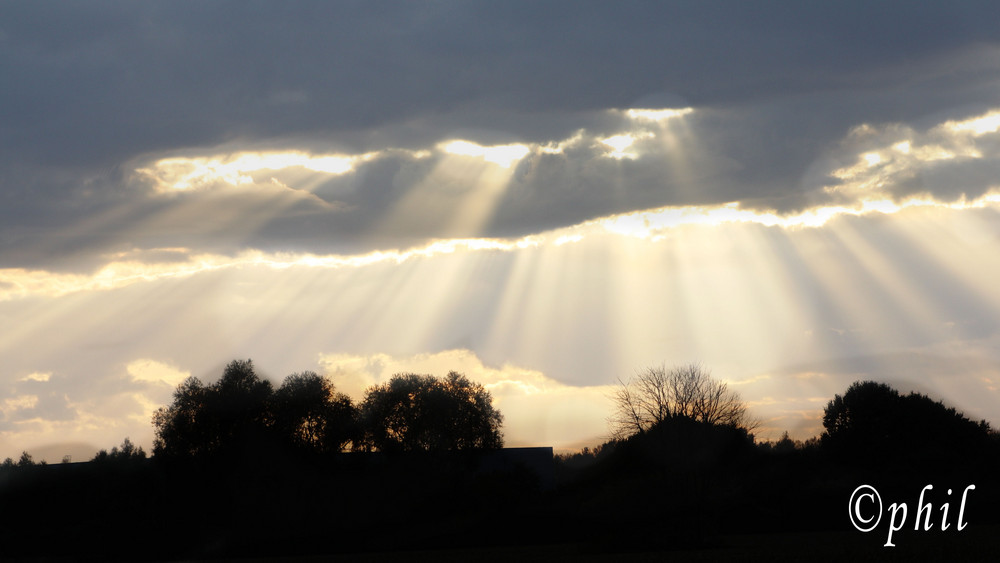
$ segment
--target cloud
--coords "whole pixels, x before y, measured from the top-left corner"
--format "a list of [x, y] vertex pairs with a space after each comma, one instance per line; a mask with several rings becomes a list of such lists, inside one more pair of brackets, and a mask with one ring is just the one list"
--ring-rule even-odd
[[[65, 269], [93, 268], [97, 256], [129, 247], [184, 247], [230, 253], [249, 248], [350, 252], [415, 245], [442, 234], [435, 225], [455, 230], [446, 236], [519, 237], [608, 215], [664, 206], [717, 205], [739, 200], [744, 208], [785, 213], [822, 203], [827, 154], [850, 127], [863, 123], [900, 123], [921, 132], [919, 121], [935, 114], [994, 102], [999, 59], [991, 4], [890, 9], [807, 6], [794, 8], [637, 5], [624, 10], [601, 4], [511, 4], [502, 10], [486, 5], [301, 5], [279, 8], [222, 3], [185, 9], [138, 1], [127, 6], [99, 3], [51, 12], [27, 4], [5, 10], [0, 61], [12, 86], [0, 94], [0, 169], [0, 253], [5, 264], [26, 267], [62, 262]], [[443, 157], [413, 158], [455, 140], [478, 148], [517, 147], [519, 160], [503, 189], [482, 189], [479, 197], [450, 205], [416, 205], [442, 196], [438, 191], [409, 199], [413, 206], [393, 214]], [[933, 169], [973, 199], [996, 168], [988, 158], [962, 170]], [[151, 202], [133, 175], [135, 168], [152, 172], [154, 187], [185, 185], [214, 193]], [[369, 231], [383, 219], [429, 212], [427, 219], [397, 222], [390, 234]], [[298, 163], [272, 175], [264, 153]], [[474, 219], [457, 222], [442, 212], [468, 213]], [[223, 195], [216, 190], [229, 184], [243, 190]], [[476, 177], [458, 176], [454, 184], [473, 184]]]
[[126, 372], [136, 381], [170, 386], [171, 391], [191, 376], [190, 372], [181, 370], [175, 367], [155, 360], [147, 359], [140, 359], [129, 363], [126, 367]]
[[[80, 444], [96, 444], [107, 449], [129, 436], [148, 450], [151, 446], [153, 433], [151, 418], [155, 409], [168, 404], [176, 386], [190, 374], [167, 363], [147, 358], [137, 359], [113, 368], [114, 358], [108, 358], [96, 372], [78, 371], [75, 366], [44, 373], [33, 373], [0, 387], [0, 458], [14, 456], [22, 450], [48, 452], [47, 462], [57, 462], [67, 453], [79, 457], [93, 447], [81, 448]], [[56, 452], [53, 440], [72, 444], [69, 452]]]
[[73, 419], [76, 414], [68, 396], [61, 388], [61, 378], [33, 378], [31, 373], [28, 377], [21, 378], [12, 384], [7, 385], [0, 397], [0, 435], [23, 428], [37, 428], [42, 425], [62, 422]]
[[1000, 162], [1000, 110], [991, 110], [959, 120], [948, 120], [921, 131], [902, 124], [875, 126], [865, 124], [855, 127], [843, 142], [846, 162], [828, 174], [838, 182], [825, 187], [825, 191], [839, 200], [853, 201], [890, 197], [898, 201], [914, 197], [930, 198], [947, 202], [976, 200], [1000, 187], [996, 175]]
[[[993, 171], [997, 164], [995, 111], [938, 122], [921, 130], [900, 123], [878, 126], [863, 124], [852, 129], [835, 151], [811, 155], [825, 164], [814, 169], [812, 180], [796, 183], [801, 192], [792, 208], [785, 192], [756, 194], [753, 180], [743, 181], [744, 164], [730, 170], [727, 157], [696, 141], [720, 134], [706, 126], [729, 128], [695, 109], [604, 110], [603, 130], [578, 129], [570, 137], [527, 143], [485, 145], [456, 137], [413, 150], [388, 147], [365, 153], [316, 153], [285, 149], [242, 151], [232, 146], [135, 161], [135, 182], [124, 202], [35, 238], [33, 244], [14, 238], [7, 249], [13, 263], [23, 262], [19, 276], [23, 287], [36, 262], [55, 269], [102, 269], [104, 260], [147, 252], [169, 260], [191, 252], [235, 254], [250, 248], [324, 255], [333, 252], [361, 253], [426, 245], [439, 238], [515, 238], [597, 222], [616, 230], [615, 224], [638, 223], [644, 233], [688, 223], [757, 222], [765, 225], [816, 226], [842, 214], [893, 213], [909, 206], [979, 207], [995, 203], [998, 197]], [[617, 148], [604, 141], [625, 138], [630, 142]], [[5, 281], [8, 293], [18, 288]]]
[[29, 381], [48, 382], [52, 375], [51, 373], [44, 373], [34, 372], [36, 373], [31, 373], [24, 377], [18, 381]]

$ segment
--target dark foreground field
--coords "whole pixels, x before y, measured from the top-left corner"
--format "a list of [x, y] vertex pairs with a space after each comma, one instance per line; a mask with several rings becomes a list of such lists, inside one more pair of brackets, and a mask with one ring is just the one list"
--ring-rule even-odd
[[636, 552], [632, 551], [594, 552], [588, 544], [563, 544], [383, 552], [330, 556], [251, 558], [235, 560], [242, 563], [286, 562], [303, 563], [351, 560], [361, 563], [392, 562], [488, 563], [497, 562], [540, 563], [568, 561], [579, 562], [789, 562], [946, 561], [996, 561], [1000, 554], [1000, 525], [970, 526], [960, 533], [899, 534], [901, 540], [894, 549], [882, 547], [885, 538], [875, 533], [865, 534], [855, 531], [736, 535], [726, 536], [713, 548]]
[[[93, 463], [28, 468], [7, 475], [0, 487], [0, 561], [405, 561], [460, 562], [641, 561], [996, 561], [1000, 556], [996, 465], [985, 457], [977, 467], [869, 470], [831, 461], [817, 452], [797, 451], [783, 455], [738, 449], [715, 451], [706, 463], [684, 468], [675, 462], [639, 464], [628, 449], [583, 468], [570, 468], [564, 460], [552, 460], [553, 480], [540, 478], [537, 468], [486, 462], [474, 455], [385, 458], [360, 456], [272, 465], [165, 465], [150, 459], [112, 467]], [[847, 515], [851, 491], [859, 482], [877, 485], [886, 502], [905, 501], [911, 508], [905, 527], [893, 535], [894, 548], [883, 547], [888, 529], [887, 514], [876, 530], [866, 534], [853, 529]], [[977, 484], [963, 515], [967, 528], [957, 531], [958, 499], [951, 499], [949, 530], [942, 532], [936, 520], [931, 531], [913, 532], [917, 496], [926, 480], [959, 491], [968, 478]], [[939, 519], [942, 497], [934, 497], [933, 520]]]

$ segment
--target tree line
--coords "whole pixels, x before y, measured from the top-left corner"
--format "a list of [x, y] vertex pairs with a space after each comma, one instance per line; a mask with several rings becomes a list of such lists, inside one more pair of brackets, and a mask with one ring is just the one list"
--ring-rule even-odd
[[[543, 490], [535, 473], [513, 465], [491, 467], [482, 460], [503, 445], [502, 417], [485, 388], [454, 372], [442, 377], [404, 373], [369, 388], [358, 403], [338, 391], [328, 379], [311, 372], [289, 375], [277, 386], [259, 376], [251, 360], [234, 360], [213, 383], [190, 378], [177, 387], [172, 402], [155, 412], [153, 458], [129, 440], [86, 463], [38, 467], [27, 453], [0, 466], [0, 541], [12, 556], [37, 556], [38, 545], [58, 556], [73, 558], [78, 552], [99, 553], [110, 537], [129, 547], [120, 558], [195, 559], [495, 545], [507, 543], [559, 543], [612, 553], [718, 547], [728, 533], [845, 530], [843, 503], [858, 483], [874, 483], [890, 498], [920, 490], [931, 479], [939, 490], [979, 484], [965, 519], [976, 524], [998, 518], [984, 509], [1000, 502], [1000, 482], [993, 469], [1000, 464], [1000, 440], [991, 426], [919, 393], [904, 394], [883, 383], [858, 381], [825, 405], [822, 435], [802, 443], [785, 436], [775, 442], [756, 442], [753, 433], [760, 423], [737, 393], [700, 366], [653, 367], [618, 385], [606, 443], [553, 459], [554, 488]], [[53, 507], [76, 507], [65, 522]], [[65, 539], [57, 545], [46, 537], [56, 532]], [[862, 543], [869, 538], [858, 533], [847, 539]]]
[[482, 386], [453, 371], [441, 379], [430, 375], [398, 374], [386, 382], [369, 388], [357, 405], [346, 395], [338, 392], [328, 378], [309, 372], [290, 375], [277, 388], [257, 374], [251, 360], [234, 360], [228, 364], [219, 380], [207, 385], [192, 376], [175, 390], [173, 403], [156, 411], [153, 417], [155, 432], [153, 455], [175, 458], [274, 449], [304, 453], [325, 454], [349, 451], [380, 451], [387, 452], [502, 448], [502, 415], [493, 407], [491, 394]]
[[[454, 371], [442, 378], [408, 373], [394, 375], [389, 381], [369, 387], [359, 403], [337, 390], [330, 379], [309, 371], [288, 375], [276, 389], [270, 381], [259, 376], [251, 359], [228, 362], [218, 380], [207, 384], [191, 376], [175, 389], [172, 403], [155, 411], [152, 420], [155, 432], [152, 455], [166, 459], [253, 452], [309, 453], [439, 451], [503, 448], [502, 415], [492, 404], [492, 396], [483, 386]], [[828, 402], [823, 413], [824, 433], [805, 442], [793, 442], [786, 431], [778, 441], [757, 443], [761, 449], [783, 451], [821, 446], [831, 453], [887, 459], [911, 458], [918, 451], [937, 458], [979, 448], [998, 435], [985, 420], [973, 421], [955, 409], [919, 393], [901, 394], [887, 384], [860, 380]], [[613, 411], [608, 420], [610, 440], [595, 449], [580, 452], [583, 458], [626, 441], [664, 432], [667, 427], [698, 425], [732, 431], [755, 444], [753, 432], [761, 424], [737, 393], [698, 364], [649, 367], [627, 381], [621, 380], [611, 396]], [[99, 451], [92, 461], [146, 459], [146, 452], [126, 438], [121, 446]], [[25, 451], [17, 461], [7, 457], [0, 468], [35, 466], [32, 456]]]
[[631, 441], [652, 441], [683, 426], [689, 432], [698, 427], [727, 431], [764, 451], [786, 452], [805, 449], [821, 450], [837, 459], [861, 459], [873, 464], [927, 462], [963, 457], [995, 447], [1000, 441], [1000, 434], [985, 420], [972, 420], [959, 411], [925, 395], [914, 392], [904, 394], [884, 383], [867, 380], [853, 382], [843, 395], [835, 394], [823, 410], [823, 433], [802, 443], [791, 440], [786, 432], [775, 442], [756, 442], [752, 433], [762, 422], [750, 412], [740, 395], [699, 365], [689, 364], [668, 368], [664, 366], [648, 368], [627, 381], [620, 381], [612, 396], [613, 411], [608, 421], [611, 439], [594, 450], [582, 452], [584, 458], [602, 451], [606, 453], [619, 444]]

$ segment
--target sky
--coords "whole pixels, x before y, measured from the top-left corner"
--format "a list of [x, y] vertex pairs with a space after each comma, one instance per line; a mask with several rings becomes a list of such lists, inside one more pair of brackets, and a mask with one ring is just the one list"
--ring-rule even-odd
[[1000, 110], [1000, 10], [996, 3], [826, 2], [441, 2], [0, 2], [0, 457], [84, 460], [129, 438], [150, 450], [153, 415], [187, 376], [213, 381], [231, 359], [252, 358], [260, 373], [277, 384], [292, 372], [317, 371], [354, 399], [395, 373], [464, 374], [488, 388], [503, 415], [506, 445], [574, 449], [606, 440], [613, 387], [649, 367], [697, 363], [738, 391], [761, 422], [758, 439], [819, 435], [824, 404], [857, 379], [872, 379], [937, 398], [973, 417], [1000, 424]]

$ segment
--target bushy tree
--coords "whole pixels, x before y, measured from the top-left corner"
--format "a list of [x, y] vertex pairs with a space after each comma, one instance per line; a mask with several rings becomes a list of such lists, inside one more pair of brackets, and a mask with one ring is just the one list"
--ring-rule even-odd
[[865, 459], [910, 459], [914, 457], [944, 459], [953, 456], [978, 452], [991, 438], [991, 427], [984, 421], [974, 422], [955, 409], [919, 393], [901, 394], [887, 384], [870, 381], [859, 381], [852, 384], [843, 395], [836, 395], [825, 407], [823, 422], [825, 430], [821, 441], [825, 448], [835, 452], [861, 456]]
[[271, 383], [256, 374], [251, 360], [234, 360], [227, 365], [220, 380], [207, 386], [195, 377], [190, 377], [176, 389], [172, 406], [157, 409], [153, 418], [156, 434], [153, 450], [156, 455], [182, 457], [238, 451], [252, 447], [267, 437], [270, 421], [268, 401], [273, 391]]
[[835, 395], [834, 399], [829, 401], [824, 411], [823, 423], [827, 438], [831, 440], [849, 439], [854, 436], [865, 436], [875, 433], [874, 439], [883, 439], [891, 433], [900, 400], [899, 392], [885, 384], [872, 381], [860, 381], [852, 384], [844, 395]]
[[276, 391], [269, 381], [258, 376], [250, 360], [234, 360], [227, 365], [222, 376], [217, 382], [207, 385], [191, 376], [175, 390], [173, 403], [156, 411], [153, 418], [155, 429], [154, 454], [166, 457], [189, 457], [222, 454], [230, 455], [254, 451], [259, 454], [274, 447], [323, 453], [340, 451], [353, 442], [357, 434], [356, 411], [349, 398], [336, 392], [330, 380], [311, 372], [290, 375]]
[[349, 396], [336, 392], [331, 380], [310, 372], [288, 376], [270, 399], [270, 406], [275, 430], [280, 440], [296, 449], [321, 453], [341, 452], [358, 439], [356, 410]]
[[207, 452], [210, 448], [208, 444], [209, 440], [202, 425], [205, 395], [209, 392], [198, 378], [191, 376], [178, 386], [173, 395], [173, 403], [167, 407], [162, 407], [153, 414], [153, 422], [156, 435], [153, 448], [154, 456], [189, 456]]
[[729, 389], [726, 383], [713, 379], [708, 371], [695, 363], [667, 369], [663, 366], [646, 369], [630, 380], [621, 382], [612, 397], [614, 408], [613, 414], [609, 420], [613, 438], [621, 439], [644, 432], [671, 419], [683, 418], [714, 425], [723, 425], [750, 431], [758, 425], [737, 393]]
[[503, 442], [501, 427], [503, 416], [493, 407], [491, 394], [480, 384], [471, 382], [463, 375], [451, 371], [443, 380], [430, 375], [400, 374], [393, 376], [389, 382], [369, 388], [360, 406], [360, 414], [364, 432], [364, 448], [385, 451], [422, 451], [502, 448]]

